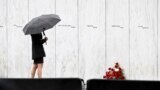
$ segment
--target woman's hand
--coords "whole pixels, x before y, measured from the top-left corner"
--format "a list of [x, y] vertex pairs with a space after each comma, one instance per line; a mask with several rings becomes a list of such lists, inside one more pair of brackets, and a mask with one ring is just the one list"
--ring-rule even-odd
[[45, 43], [48, 39], [48, 37], [43, 38], [45, 39]]
[[47, 44], [48, 37], [44, 37], [45, 42], [46, 46]]

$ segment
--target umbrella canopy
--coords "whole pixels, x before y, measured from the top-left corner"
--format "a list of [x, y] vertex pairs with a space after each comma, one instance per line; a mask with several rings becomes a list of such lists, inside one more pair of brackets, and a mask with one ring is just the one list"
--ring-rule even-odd
[[28, 23], [27, 23], [23, 29], [24, 34], [26, 35], [31, 34], [35, 34], [40, 33], [51, 28], [56, 25], [59, 21], [61, 21], [60, 17], [58, 15], [52, 14], [48, 14], [50, 15], [42, 15], [38, 17], [34, 18]]

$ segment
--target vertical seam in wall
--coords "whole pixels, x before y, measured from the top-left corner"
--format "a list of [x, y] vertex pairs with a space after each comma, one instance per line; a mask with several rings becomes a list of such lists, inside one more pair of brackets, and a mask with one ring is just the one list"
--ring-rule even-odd
[[[56, 60], [56, 25], [55, 28], [55, 78], [56, 76], [56, 63], [57, 65]], [[55, 15], [56, 13], [56, 0], [55, 1]]]
[[104, 0], [106, 1], [105, 4], [106, 4], [105, 7], [105, 71], [107, 68], [107, 56], [108, 58], [107, 51], [107, 32], [108, 34], [107, 29], [107, 18], [108, 12], [107, 14], [108, 4], [108, 0]]
[[6, 47], [7, 45], [6, 53], [7, 65], [7, 75], [6, 75], [8, 79], [8, 22], [7, 24], [8, 20], [8, 0], [6, 0], [6, 19], [5, 17], [6, 21], [5, 24], [6, 22], [6, 42], [7, 40], [6, 45], [7, 43]]
[[159, 3], [158, 0], [157, 1], [157, 81], [158, 79], [158, 67], [159, 61], [158, 63], [159, 56], [158, 58], [159, 51], [158, 53], [159, 46], [158, 48], [159, 43], [158, 45], [159, 40], [158, 42], [159, 39], [158, 38], [158, 30], [159, 26], [158, 28], [159, 23], [158, 25], [159, 17], [158, 18], [159, 13], [159, 6], [158, 8]]
[[107, 49], [106, 39], [107, 41], [106, 37], [107, 39], [106, 34], [106, 29], [107, 31], [106, 24], [106, 20], [107, 18], [106, 17], [107, 13], [106, 15], [107, 10], [106, 12], [107, 6], [106, 7], [107, 3], [107, 0], [105, 0], [105, 71], [106, 69], [106, 65], [107, 57], [106, 53], [107, 55], [106, 51], [107, 53], [106, 47]]
[[130, 63], [130, 0], [128, 2], [128, 23], [129, 35], [129, 80], [130, 78], [130, 66], [131, 68]]
[[77, 46], [78, 52], [77, 50], [78, 60], [78, 78], [79, 76], [79, 40], [80, 42], [79, 37], [79, 0], [77, 0]]
[[[29, 45], [29, 37], [28, 40], [28, 63], [30, 59], [29, 56], [30, 58], [30, 54], [29, 51], [30, 51], [29, 48], [30, 50]], [[29, 0], [28, 1], [28, 23], [29, 21]], [[30, 75], [30, 74], [31, 73], [27, 74]]]

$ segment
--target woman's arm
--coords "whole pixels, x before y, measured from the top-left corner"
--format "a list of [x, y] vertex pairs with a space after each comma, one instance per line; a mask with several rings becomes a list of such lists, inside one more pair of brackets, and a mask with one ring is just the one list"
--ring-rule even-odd
[[34, 34], [31, 35], [32, 39], [33, 44], [34, 43], [41, 44], [45, 43], [48, 39], [46, 36], [44, 39], [41, 39], [38, 35]]

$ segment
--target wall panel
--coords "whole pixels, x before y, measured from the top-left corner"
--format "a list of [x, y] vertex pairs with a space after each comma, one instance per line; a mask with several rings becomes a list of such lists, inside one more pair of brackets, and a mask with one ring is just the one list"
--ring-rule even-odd
[[126, 78], [129, 78], [129, 0], [108, 0], [106, 12], [106, 28], [107, 26], [106, 33], [106, 51], [107, 49], [106, 56], [107, 58], [106, 63], [106, 68], [114, 66], [117, 61], [124, 70], [124, 73]]
[[105, 73], [105, 0], [79, 0], [79, 77], [84, 78], [85, 82], [87, 79], [94, 78], [103, 78], [103, 76]]
[[157, 0], [130, 0], [130, 17], [131, 21], [130, 23], [131, 27], [130, 34], [130, 64], [131, 70], [130, 68], [131, 75], [130, 79], [149, 79], [154, 80], [152, 79], [157, 79]]
[[78, 38], [77, 33], [78, 35], [77, 16], [77, 0], [56, 0], [56, 14], [58, 14], [61, 18], [62, 19], [60, 23], [57, 25], [56, 30], [56, 77], [78, 77]]
[[28, 0], [23, 0], [23, 2], [20, 0], [8, 0], [8, 6], [7, 11], [8, 15], [7, 19], [8, 29], [7, 28], [8, 35], [7, 33], [8, 41], [8, 46], [7, 44], [8, 52], [8, 77], [10, 78], [15, 77], [17, 78], [28, 77], [29, 73], [28, 56], [29, 58], [28, 49], [28, 37], [25, 36], [22, 30], [23, 29], [23, 25], [27, 22], [28, 18]]
[[0, 16], [1, 14], [0, 21], [0, 70], [1, 74], [0, 72], [0, 77], [7, 77], [7, 27], [6, 23], [7, 13], [6, 14], [7, 10], [7, 1], [5, 0], [0, 0]]

